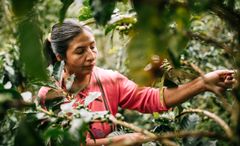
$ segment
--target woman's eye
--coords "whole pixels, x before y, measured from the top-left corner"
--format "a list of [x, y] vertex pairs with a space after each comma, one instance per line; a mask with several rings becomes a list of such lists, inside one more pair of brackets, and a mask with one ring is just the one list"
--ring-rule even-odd
[[94, 48], [95, 50], [95, 46], [94, 46], [89, 47], [93, 50]]
[[83, 54], [84, 53], [84, 49], [78, 49], [74, 52], [77, 54]]

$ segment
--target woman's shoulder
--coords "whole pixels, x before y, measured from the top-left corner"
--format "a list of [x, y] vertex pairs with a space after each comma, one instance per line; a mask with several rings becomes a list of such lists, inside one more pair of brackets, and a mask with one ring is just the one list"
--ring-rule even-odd
[[107, 75], [111, 76], [115, 76], [120, 74], [118, 71], [109, 69], [105, 69], [100, 67], [95, 67], [95, 68], [94, 72], [99, 74], [100, 75], [109, 76]]
[[126, 78], [126, 77], [117, 71], [116, 70], [106, 69], [98, 67], [95, 67], [94, 73], [100, 77], [101, 79], [112, 80], [110, 79], [115, 80], [121, 78]]

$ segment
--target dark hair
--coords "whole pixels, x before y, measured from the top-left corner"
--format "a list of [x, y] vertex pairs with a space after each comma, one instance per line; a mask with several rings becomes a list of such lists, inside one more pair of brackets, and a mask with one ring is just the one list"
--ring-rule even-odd
[[82, 24], [79, 21], [70, 19], [72, 20], [66, 20], [62, 23], [58, 23], [54, 25], [53, 25], [52, 29], [51, 34], [48, 39], [45, 40], [44, 47], [44, 54], [49, 64], [50, 64], [54, 65], [57, 61], [56, 55], [54, 54], [60, 54], [64, 59], [66, 56], [66, 52], [70, 42], [77, 36], [83, 32], [83, 30], [87, 30], [87, 31], [91, 32], [91, 30], [89, 27]]

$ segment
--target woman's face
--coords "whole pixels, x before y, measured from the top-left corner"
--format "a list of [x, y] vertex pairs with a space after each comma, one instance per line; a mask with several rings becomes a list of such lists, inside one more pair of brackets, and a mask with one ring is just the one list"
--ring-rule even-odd
[[91, 73], [96, 63], [97, 50], [96, 45], [95, 39], [92, 33], [86, 30], [83, 30], [83, 32], [74, 38], [70, 43], [68, 49], [67, 47], [66, 56], [65, 62], [67, 71], [71, 74], [74, 73], [78, 76], [83, 76], [83, 77]]

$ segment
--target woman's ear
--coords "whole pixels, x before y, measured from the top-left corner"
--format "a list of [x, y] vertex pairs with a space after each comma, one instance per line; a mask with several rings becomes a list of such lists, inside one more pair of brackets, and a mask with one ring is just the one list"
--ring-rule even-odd
[[61, 61], [63, 59], [61, 55], [60, 54], [56, 54], [57, 61]]

